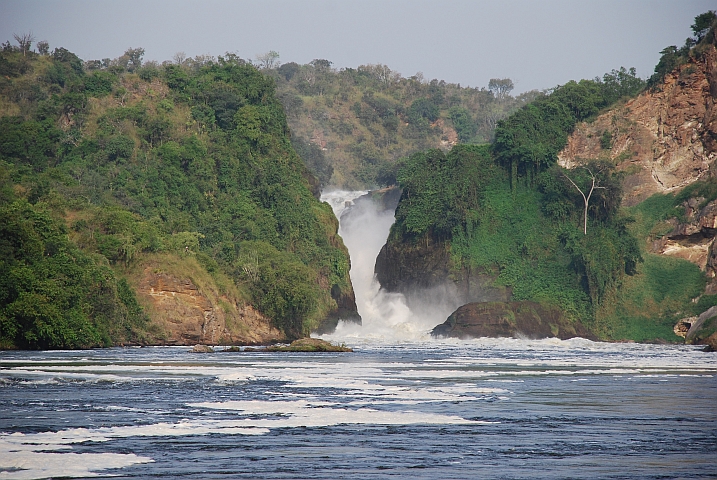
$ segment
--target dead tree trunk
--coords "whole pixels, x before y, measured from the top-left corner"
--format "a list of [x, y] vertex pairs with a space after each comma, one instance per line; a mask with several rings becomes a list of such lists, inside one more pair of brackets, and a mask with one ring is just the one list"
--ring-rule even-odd
[[587, 233], [587, 221], [589, 202], [592, 195], [595, 189], [605, 189], [606, 187], [599, 186], [596, 182], [596, 177], [591, 170], [585, 167], [590, 174], [591, 178], [591, 184], [590, 189], [588, 194], [586, 195], [583, 191], [567, 174], [563, 173], [563, 174], [578, 191], [584, 199], [584, 235], [588, 234]]

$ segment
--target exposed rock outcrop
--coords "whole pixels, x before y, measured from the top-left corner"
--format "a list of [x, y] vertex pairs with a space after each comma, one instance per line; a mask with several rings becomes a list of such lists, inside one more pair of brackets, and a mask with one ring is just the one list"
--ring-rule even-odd
[[432, 332], [432, 336], [462, 338], [497, 337], [524, 337], [536, 339], [556, 337], [562, 339], [577, 337], [590, 338], [595, 338], [580, 322], [569, 320], [558, 308], [527, 301], [517, 302], [490, 302], [470, 303], [462, 306], [452, 313], [444, 323], [435, 327]]
[[687, 344], [707, 345], [711, 351], [717, 351], [717, 306], [714, 306], [709, 309], [697, 317], [693, 317], [681, 320], [675, 327], [676, 332], [681, 323], [684, 326], [689, 325], [689, 330], [683, 335]]
[[214, 349], [211, 346], [207, 345], [197, 344], [192, 348], [191, 352], [194, 353], [214, 353]]
[[[717, 96], [717, 51], [714, 46], [708, 45], [704, 54], [690, 60], [666, 76], [663, 85], [652, 91], [646, 91], [623, 105], [609, 110], [591, 122], [577, 125], [566, 146], [559, 155], [559, 164], [570, 169], [586, 159], [609, 158], [617, 164], [617, 169], [627, 174], [624, 184], [625, 194], [623, 202], [627, 206], [634, 205], [655, 193], [674, 191], [708, 175], [717, 158], [717, 108], [714, 103]], [[603, 149], [605, 132], [612, 141], [609, 149]]]
[[142, 269], [136, 289], [138, 300], [144, 305], [154, 324], [161, 330], [162, 343], [172, 345], [189, 345], [264, 344], [286, 341], [285, 335], [273, 326], [270, 321], [250, 305], [242, 303], [231, 296], [222, 294], [207, 285], [201, 285], [189, 278], [189, 274], [183, 275], [162, 271], [161, 263], [151, 262]]
[[352, 349], [343, 345], [334, 345], [327, 341], [314, 338], [304, 338], [293, 341], [289, 346], [284, 345], [284, 346], [279, 345], [267, 347], [266, 350], [270, 352], [352, 352]]
[[370, 191], [364, 195], [357, 198], [350, 202], [346, 209], [341, 213], [341, 222], [351, 222], [352, 216], [359, 215], [365, 210], [364, 204], [371, 203], [374, 208], [378, 208], [379, 212], [389, 211], [394, 212], [397, 206], [401, 196], [401, 189], [396, 186], [393, 186]]
[[715, 237], [717, 233], [717, 200], [710, 202], [703, 206], [704, 198], [691, 198], [683, 203], [683, 213], [681, 222], [676, 218], [669, 219], [664, 225], [665, 229], [672, 228], [668, 233], [652, 241], [650, 248], [651, 252], [679, 258], [692, 262], [705, 272], [710, 281], [705, 293], [710, 294], [717, 293], [717, 245], [715, 245]]
[[443, 301], [457, 306], [470, 302], [507, 301], [511, 293], [509, 289], [491, 286], [493, 277], [466, 269], [457, 269], [453, 266], [447, 244], [426, 239], [413, 243], [387, 242], [382, 248], [377, 258], [375, 268], [376, 276], [382, 288], [390, 292], [398, 292], [405, 295], [409, 304], [414, 303], [415, 298], [426, 297], [431, 291], [440, 293]]

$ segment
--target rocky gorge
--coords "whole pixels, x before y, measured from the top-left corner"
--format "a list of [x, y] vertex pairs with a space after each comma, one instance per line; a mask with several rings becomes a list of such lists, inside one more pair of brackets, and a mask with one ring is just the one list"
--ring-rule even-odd
[[[714, 322], [717, 313], [708, 302], [717, 292], [716, 270], [717, 266], [717, 199], [715, 195], [717, 147], [717, 51], [714, 44], [703, 44], [698, 51], [665, 75], [661, 83], [640, 93], [637, 97], [619, 102], [588, 121], [579, 122], [568, 136], [566, 143], [557, 155], [558, 165], [567, 170], [577, 171], [597, 160], [613, 166], [622, 188], [620, 208], [626, 212], [641, 212], [661, 200], [667, 207], [650, 221], [641, 215], [635, 233], [643, 255], [654, 255], [685, 260], [699, 267], [706, 285], [692, 299], [693, 304], [706, 305], [705, 310], [679, 320], [671, 341], [676, 342], [681, 336], [687, 342], [714, 346], [717, 339]], [[435, 327], [432, 335], [460, 337], [497, 336], [523, 336], [531, 338], [580, 336], [617, 340], [630, 338], [606, 335], [600, 326], [601, 309], [596, 310], [596, 320], [585, 324], [548, 302], [511, 301], [515, 296], [510, 283], [499, 281], [501, 269], [478, 267], [462, 260], [456, 251], [456, 238], [449, 235], [434, 235], [430, 231], [410, 238], [391, 237], [378, 256], [375, 271], [382, 288], [406, 295], [409, 304], [418, 300], [426, 290], [441, 288], [458, 307], [444, 323]], [[676, 320], [680, 318], [680, 306], [663, 314]], [[409, 202], [409, 195], [418, 193], [405, 191], [400, 201]]]

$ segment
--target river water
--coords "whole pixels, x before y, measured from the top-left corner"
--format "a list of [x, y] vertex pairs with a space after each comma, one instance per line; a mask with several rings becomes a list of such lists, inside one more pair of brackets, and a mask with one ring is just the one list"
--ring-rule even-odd
[[[691, 346], [610, 344], [574, 339], [568, 341], [513, 339], [433, 340], [426, 333], [442, 319], [433, 312], [411, 312], [400, 296], [382, 294], [369, 278], [359, 279], [360, 270], [372, 270], [354, 259], [359, 308], [364, 318], [363, 326], [341, 324], [330, 340], [346, 342], [355, 352], [320, 354], [242, 352], [190, 353], [187, 347], [118, 348], [88, 351], [0, 352], [0, 479], [113, 476], [121, 478], [497, 478], [715, 478], [717, 474], [717, 357]], [[367, 215], [373, 225], [386, 231], [391, 221]], [[380, 242], [367, 238], [356, 243], [363, 246]]]

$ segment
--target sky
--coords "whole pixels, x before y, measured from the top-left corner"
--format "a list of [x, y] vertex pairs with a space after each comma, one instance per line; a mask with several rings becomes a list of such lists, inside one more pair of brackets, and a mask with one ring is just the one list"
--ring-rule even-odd
[[514, 94], [534, 89], [547, 89], [574, 79], [593, 78], [620, 67], [635, 67], [642, 78], [650, 76], [663, 48], [670, 45], [683, 46], [695, 16], [717, 7], [714, 0], [504, 0], [498, 1], [462, 0], [233, 0], [121, 0], [0, 0], [0, 42], [13, 39], [13, 34], [32, 32], [36, 39], [49, 41], [50, 48], [65, 47], [85, 60], [120, 57], [128, 48], [145, 48], [145, 60], [170, 61], [178, 51], [192, 57], [203, 54], [218, 56], [230, 51], [248, 60], [271, 50], [279, 52], [281, 62], [307, 63], [316, 58], [331, 60], [335, 69], [370, 64], [384, 64], [406, 77], [422, 72], [426, 80], [436, 78], [470, 87], [486, 87], [491, 78], [511, 78], [515, 84]]

